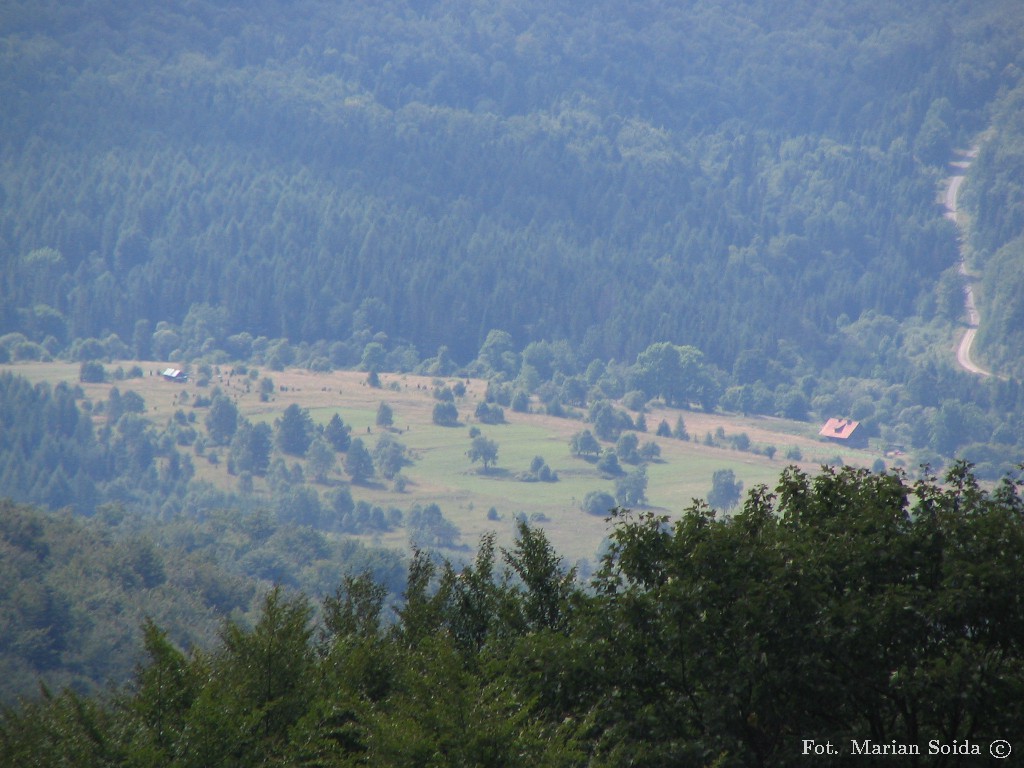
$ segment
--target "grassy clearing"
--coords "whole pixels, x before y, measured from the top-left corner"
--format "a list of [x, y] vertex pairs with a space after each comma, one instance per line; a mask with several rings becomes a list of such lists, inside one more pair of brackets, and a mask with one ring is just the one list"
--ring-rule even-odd
[[[232, 397], [245, 418], [271, 424], [291, 402], [308, 409], [314, 421], [323, 425], [337, 412], [372, 451], [383, 430], [374, 424], [379, 403], [388, 402], [395, 416], [391, 433], [411, 450], [415, 463], [402, 471], [409, 483], [401, 494], [383, 480], [351, 488], [354, 498], [407, 510], [414, 504], [437, 503], [462, 532], [463, 542], [471, 546], [487, 531], [496, 531], [500, 544], [511, 541], [515, 513], [541, 517], [552, 541], [569, 560], [592, 557], [607, 531], [604, 520], [581, 512], [580, 504], [590, 490], [613, 491], [614, 481], [600, 476], [593, 464], [570, 454], [569, 437], [588, 426], [582, 421], [506, 411], [506, 425], [477, 424], [472, 416], [486, 389], [486, 381], [462, 379], [468, 391], [456, 403], [460, 416], [460, 427], [440, 427], [432, 423], [434, 380], [427, 376], [381, 375], [382, 388], [368, 387], [365, 372], [260, 371], [257, 377], [228, 375], [226, 367], [214, 375], [206, 388], [165, 382], [158, 374], [165, 364], [148, 361], [125, 361], [106, 365], [108, 373], [138, 365], [145, 373], [144, 377], [81, 385], [87, 400], [96, 403], [106, 400], [112, 387], [139, 392], [147, 404], [147, 417], [162, 428], [178, 409], [195, 412], [195, 428], [202, 434], [205, 410], [192, 405], [199, 396], [209, 397], [216, 386]], [[816, 439], [817, 425], [771, 418], [711, 414], [656, 408], [645, 414], [648, 430], [640, 441], [654, 440], [661, 449], [661, 461], [648, 465], [650, 507], [674, 515], [709, 491], [714, 470], [731, 468], [747, 489], [761, 483], [772, 486], [785, 466], [795, 463], [810, 472], [839, 455], [847, 463], [869, 466], [880, 454], [875, 451], [849, 451]], [[68, 363], [24, 363], [3, 367], [36, 382], [78, 382], [79, 365]], [[497, 465], [487, 472], [467, 458], [472, 425], [499, 445]], [[193, 456], [198, 477], [225, 489], [237, 488], [237, 479], [227, 474], [225, 449], [219, 449], [220, 464], [211, 464], [206, 457]], [[539, 454], [559, 476], [557, 483], [523, 482], [515, 477]], [[731, 437], [744, 432], [756, 451], [772, 444], [778, 450], [772, 460], [760, 453], [703, 445], [706, 435], [722, 434], [715, 442], [727, 446]], [[653, 435], [662, 418], [672, 426], [681, 414], [692, 438], [688, 442]], [[261, 401], [258, 383], [266, 375], [272, 379], [276, 389], [268, 401]], [[345, 482], [341, 457], [330, 479], [331, 486]], [[404, 531], [380, 539], [383, 544], [405, 545]], [[799, 449], [803, 460], [794, 462], [785, 455], [791, 448]], [[265, 483], [257, 478], [255, 491], [270, 498]], [[486, 517], [492, 507], [500, 514], [497, 522]]]

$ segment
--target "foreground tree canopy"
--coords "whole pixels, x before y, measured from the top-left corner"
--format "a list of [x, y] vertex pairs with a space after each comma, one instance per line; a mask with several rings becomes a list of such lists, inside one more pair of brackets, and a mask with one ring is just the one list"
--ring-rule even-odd
[[826, 469], [815, 478], [787, 469], [775, 490], [753, 488], [737, 515], [723, 520], [699, 502], [675, 521], [617, 510], [603, 565], [587, 585], [566, 568], [541, 531], [522, 524], [514, 547], [500, 551], [485, 537], [474, 562], [460, 569], [417, 552], [410, 563], [404, 599], [388, 622], [384, 590], [367, 577], [349, 577], [318, 611], [307, 598], [271, 590], [255, 627], [227, 623], [216, 649], [183, 653], [152, 622], [145, 626], [146, 661], [130, 686], [103, 699], [48, 693], [0, 718], [0, 762], [5, 765], [253, 766], [258, 765], [644, 765], [802, 765], [804, 738], [849, 748], [850, 740], [920, 745], [923, 763], [950, 765], [970, 758], [928, 755], [928, 743], [982, 744], [1012, 736], [1024, 718], [1024, 498], [1009, 480], [990, 493], [979, 488], [967, 466], [958, 464], [942, 482], [851, 469]]

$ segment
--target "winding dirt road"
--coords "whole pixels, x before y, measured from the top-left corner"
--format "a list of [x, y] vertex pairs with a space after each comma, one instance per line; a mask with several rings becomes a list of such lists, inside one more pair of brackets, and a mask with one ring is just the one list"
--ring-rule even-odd
[[964, 369], [974, 374], [987, 377], [992, 375], [990, 371], [982, 368], [971, 360], [971, 350], [980, 322], [980, 315], [976, 307], [973, 289], [973, 279], [967, 272], [964, 254], [963, 232], [958, 214], [958, 196], [967, 171], [979, 150], [979, 146], [974, 146], [970, 150], [957, 152], [959, 158], [949, 164], [954, 173], [949, 178], [944, 198], [945, 212], [944, 216], [960, 228], [960, 258], [958, 269], [963, 281], [964, 289], [964, 306], [968, 326], [958, 346], [956, 355], [958, 364]]

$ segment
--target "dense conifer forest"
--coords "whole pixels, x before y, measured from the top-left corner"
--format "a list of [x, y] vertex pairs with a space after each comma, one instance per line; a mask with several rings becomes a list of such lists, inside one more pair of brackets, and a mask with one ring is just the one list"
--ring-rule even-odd
[[[991, 128], [965, 192], [974, 262], [985, 278], [980, 350], [1002, 376], [1019, 374], [1016, 276], [1021, 13], [1013, 1], [925, 4], [757, 3], [666, 8], [656, 4], [602, 4], [583, 11], [529, 2], [343, 5], [258, 3], [241, 10], [205, 3], [165, 4], [159, 12], [113, 4], [9, 3], [4, 11], [0, 178], [0, 248], [4, 300], [0, 307], [0, 360], [124, 358], [253, 362], [324, 369], [355, 366], [448, 373], [479, 360], [494, 331], [503, 335], [500, 364], [471, 370], [515, 379], [530, 344], [569, 345], [556, 368], [548, 351], [535, 355], [526, 382], [581, 374], [594, 361], [631, 363], [654, 343], [697, 348], [709, 366], [714, 392], [704, 403], [746, 413], [853, 416], [889, 443], [930, 449], [935, 465], [962, 449], [1020, 437], [1021, 390], [1015, 379], [984, 382], [958, 372], [944, 348], [962, 320], [956, 231], [936, 203], [952, 152]], [[966, 457], [1000, 475], [1000, 455], [975, 447]], [[953, 423], [956, 439], [935, 439], [936, 421]]]
[[[1020, 495], [1014, 482], [1024, 450], [1024, 12], [1016, 0], [689, 3], [438, 0], [118, 3], [9, 0], [0, 12], [0, 364], [0, 514], [0, 705], [0, 764], [151, 765], [622, 765], [785, 765], [798, 762], [796, 737], [916, 741], [1007, 737], [1020, 718]], [[368, 477], [401, 489], [414, 458], [395, 429], [372, 441], [339, 419], [317, 424], [298, 404], [263, 420], [240, 413], [229, 385], [271, 402], [278, 371], [360, 370], [375, 389], [384, 373], [432, 376], [436, 428], [464, 427], [464, 379], [485, 379], [466, 458], [487, 473], [501, 447], [475, 426], [504, 424], [506, 411], [577, 420], [571, 453], [616, 483], [579, 501], [597, 515], [618, 504], [618, 522], [590, 574], [573, 573], [537, 526], [518, 520], [516, 545], [454, 548], [460, 533], [438, 506], [384, 507], [359, 498]], [[741, 510], [723, 519], [699, 504], [668, 519], [641, 511], [656, 436], [721, 446], [726, 435], [688, 435], [684, 421], [694, 411], [814, 422], [837, 416], [855, 419], [879, 455], [910, 453], [928, 468], [785, 470], [775, 487], [746, 488], [722, 469], [717, 507]], [[161, 415], [131, 388], [147, 360], [185, 369], [198, 394]], [[994, 376], [959, 370], [953, 350], [965, 324], [963, 256], [982, 317], [974, 353]], [[99, 398], [72, 383], [31, 383], [17, 368], [40, 360], [80, 364], [80, 385], [105, 385]], [[950, 161], [977, 146], [959, 200], [962, 232], [942, 214]], [[412, 556], [374, 546], [367, 538], [402, 529], [417, 545]], [[519, 481], [557, 484], [559, 477], [538, 455]], [[375, 426], [389, 431], [393, 415], [382, 388]], [[645, 424], [648, 404], [673, 411], [672, 422]], [[232, 490], [209, 481], [222, 461]]]
[[[4, 327], [61, 350], [76, 339], [117, 337], [143, 350], [194, 355], [209, 347], [246, 351], [243, 336], [319, 344], [332, 365], [353, 364], [373, 334], [386, 336], [387, 349], [426, 359], [446, 345], [459, 363], [469, 363], [492, 328], [508, 331], [519, 350], [534, 339], [569, 340], [589, 359], [630, 359], [654, 340], [693, 344], [728, 372], [746, 349], [817, 374], [843, 351], [842, 325], [872, 313], [899, 320], [930, 314], [936, 279], [955, 260], [956, 240], [935, 209], [935, 182], [952, 150], [988, 125], [987, 106], [1016, 86], [1021, 20], [1014, 3], [877, 4], [769, 2], [673, 9], [656, 4], [601, 4], [586, 11], [527, 2], [345, 5], [305, 2], [225, 8], [210, 3], [166, 4], [159, 12], [114, 4], [10, 3], [4, 13], [3, 217]], [[872, 364], [894, 365], [876, 349]], [[175, 336], [153, 337], [166, 323]]]

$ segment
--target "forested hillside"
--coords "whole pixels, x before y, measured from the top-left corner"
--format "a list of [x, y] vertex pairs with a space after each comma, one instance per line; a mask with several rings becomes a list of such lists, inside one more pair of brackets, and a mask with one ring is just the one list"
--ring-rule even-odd
[[965, 195], [975, 215], [971, 231], [971, 242], [977, 264], [983, 275], [982, 293], [984, 313], [988, 320], [980, 329], [979, 338], [985, 352], [999, 368], [1020, 378], [1024, 373], [1021, 351], [1024, 347], [1024, 87], [1019, 86], [1002, 100], [994, 115], [992, 136], [981, 148], [974, 173]]
[[[796, 738], [1006, 738], [1021, 720], [1021, 495], [1008, 476], [1024, 457], [1024, 111], [1024, 6], [1018, 0], [654, 2], [496, 0], [161, 2], [6, 0], [0, 7], [0, 482], [0, 705], [40, 692], [0, 715], [0, 765], [386, 765], [470, 762], [535, 765], [797, 764]], [[937, 202], [951, 157], [983, 135], [961, 199], [970, 268], [979, 272], [980, 354], [997, 375], [983, 379], [956, 369], [952, 348], [964, 317], [958, 233]], [[803, 475], [801, 449], [702, 420], [785, 418], [787, 439], [816, 447], [817, 419], [855, 418], [868, 443], [851, 466]], [[709, 502], [733, 510], [744, 486], [720, 455], [782, 473], [773, 490], [755, 483], [734, 517], [717, 518], [702, 502], [662, 518], [646, 494], [648, 481], [716, 462]], [[509, 509], [457, 502], [460, 513], [519, 533], [513, 546], [488, 534], [474, 554], [450, 507], [412, 502], [409, 486], [454, 496], [426, 467], [502, 496]], [[611, 506], [632, 507], [579, 575], [564, 565], [544, 530], [601, 520]], [[525, 514], [518, 499], [559, 485], [571, 500], [560, 520]], [[287, 390], [313, 373], [340, 377], [308, 403]], [[59, 361], [72, 375], [26, 377], [31, 361]], [[340, 379], [371, 401], [340, 404]], [[161, 381], [163, 365], [185, 369], [189, 383]], [[953, 467], [941, 484], [926, 468]], [[383, 537], [413, 554], [377, 548]]]
[[[955, 236], [935, 207], [935, 183], [951, 147], [987, 124], [986, 105], [1017, 82], [1021, 13], [1015, 2], [702, 4], [598, 3], [583, 11], [571, 3], [329, 3], [307, 0], [297, 3], [164, 3], [157, 8], [113, 3], [7, 3], [2, 13], [0, 216], [4, 330], [21, 332], [53, 353], [80, 339], [118, 337], [141, 356], [192, 356], [215, 347], [241, 355], [252, 338], [321, 344], [319, 356], [337, 366], [356, 363], [374, 334], [403, 360], [428, 358], [444, 344], [459, 363], [470, 362], [492, 328], [507, 331], [519, 349], [535, 339], [569, 339], [589, 359], [630, 359], [655, 340], [694, 345], [727, 372], [748, 349], [819, 374], [842, 355], [841, 325], [871, 312], [900, 320], [932, 311], [935, 280], [955, 259]], [[894, 364], [878, 349], [857, 367]]]
[[161, 624], [178, 647], [201, 649], [213, 647], [226, 617], [250, 625], [257, 617], [264, 593], [273, 586], [319, 595], [331, 595], [349, 573], [371, 572], [385, 593], [400, 593], [405, 567], [399, 552], [368, 547], [354, 540], [328, 540], [322, 533], [278, 522], [272, 514], [213, 509], [201, 518], [183, 516], [159, 523], [117, 505], [106, 506], [92, 519], [0, 501], [0, 707], [8, 707], [22, 697], [35, 698], [42, 684], [55, 691], [67, 687], [85, 695], [96, 695], [111, 683], [120, 684], [129, 678], [142, 658], [143, 623], [148, 619]]

